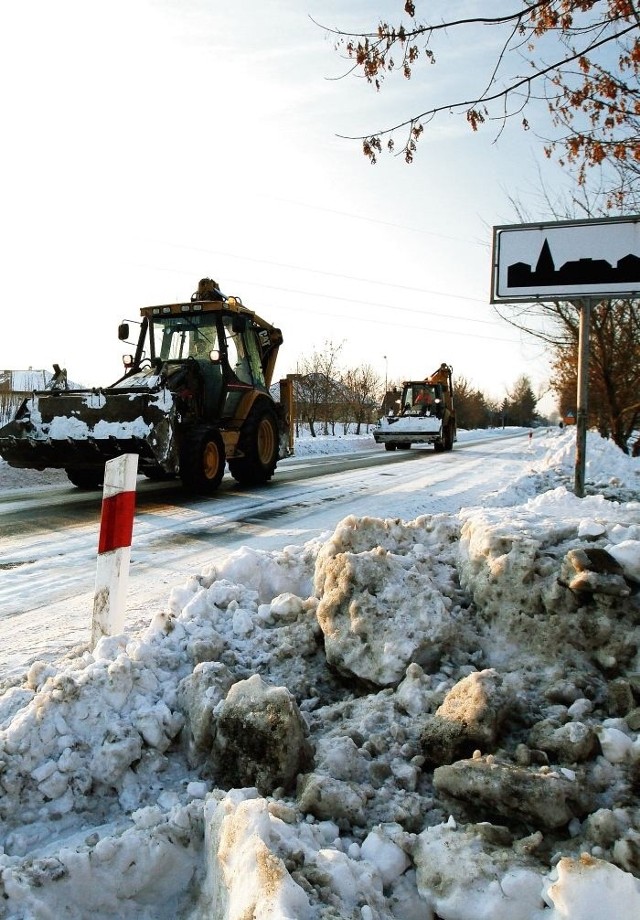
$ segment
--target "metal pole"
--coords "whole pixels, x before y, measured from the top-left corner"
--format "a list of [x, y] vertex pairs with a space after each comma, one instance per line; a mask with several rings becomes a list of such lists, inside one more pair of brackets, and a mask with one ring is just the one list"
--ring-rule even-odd
[[579, 303], [580, 311], [578, 359], [577, 406], [576, 429], [576, 452], [574, 490], [577, 497], [584, 498], [585, 490], [585, 467], [588, 399], [589, 359], [589, 335], [591, 302], [588, 298]]
[[383, 403], [383, 414], [388, 411], [387, 401], [388, 389], [388, 359], [386, 355], [383, 357], [385, 361], [385, 391]]

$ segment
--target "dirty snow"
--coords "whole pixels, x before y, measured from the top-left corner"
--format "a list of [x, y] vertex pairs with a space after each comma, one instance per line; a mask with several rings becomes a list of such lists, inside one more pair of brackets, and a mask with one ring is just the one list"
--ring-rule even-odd
[[[293, 920], [633, 920], [640, 916], [640, 605], [640, 463], [589, 432], [585, 499], [571, 494], [576, 433], [552, 431], [535, 436], [521, 477], [506, 483], [496, 462], [496, 488], [479, 507], [413, 518], [347, 517], [321, 539], [271, 552], [241, 549], [175, 588], [144, 631], [102, 639], [93, 651], [76, 648], [64, 661], [35, 663], [0, 695], [0, 918], [289, 918]], [[358, 447], [351, 439], [325, 439], [325, 452]], [[0, 463], [0, 485], [10, 471]]]

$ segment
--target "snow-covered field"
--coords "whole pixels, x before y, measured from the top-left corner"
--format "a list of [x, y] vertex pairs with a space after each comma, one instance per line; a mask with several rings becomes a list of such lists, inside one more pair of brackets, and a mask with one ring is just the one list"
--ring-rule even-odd
[[[174, 588], [148, 626], [70, 653], [63, 661], [33, 663], [22, 679], [9, 681], [0, 700], [0, 918], [280, 918], [317, 920], [636, 920], [640, 915], [640, 604], [640, 464], [590, 432], [587, 447], [587, 498], [572, 496], [575, 433], [553, 430], [495, 453], [495, 483], [474, 505], [415, 518], [416, 493], [397, 491], [397, 517], [349, 516], [324, 536], [270, 552], [244, 547]], [[358, 449], [371, 440], [343, 438], [298, 442], [296, 453]], [[0, 464], [0, 488], [18, 488], [5, 464]]]

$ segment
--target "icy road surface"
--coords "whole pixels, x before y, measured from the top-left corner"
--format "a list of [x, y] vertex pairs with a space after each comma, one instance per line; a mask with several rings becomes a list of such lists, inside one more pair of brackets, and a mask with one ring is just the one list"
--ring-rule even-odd
[[[281, 462], [271, 484], [259, 489], [241, 489], [228, 475], [213, 499], [189, 499], [175, 483], [155, 484], [139, 479], [129, 581], [126, 628], [144, 626], [168, 598], [171, 587], [182, 584], [185, 578], [243, 545], [259, 550], [276, 550], [290, 544], [300, 544], [331, 530], [348, 514], [410, 519], [422, 514], [457, 511], [461, 507], [483, 504], [483, 498], [521, 472], [530, 455], [528, 431], [519, 430], [510, 432], [464, 433], [451, 453], [436, 454], [430, 447], [390, 453], [367, 438], [353, 443], [351, 451], [343, 451], [347, 444], [326, 445], [327, 456], [298, 456]], [[14, 678], [36, 659], [54, 659], [77, 645], [85, 644], [90, 637], [101, 493], [83, 493], [66, 484], [64, 473], [41, 474], [51, 484], [15, 488], [17, 474], [0, 461], [0, 682]], [[37, 484], [39, 474], [28, 471], [30, 481]]]

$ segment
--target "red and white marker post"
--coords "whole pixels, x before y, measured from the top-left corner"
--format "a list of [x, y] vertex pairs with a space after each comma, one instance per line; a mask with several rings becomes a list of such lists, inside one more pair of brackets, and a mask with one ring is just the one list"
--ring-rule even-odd
[[119, 634], [124, 629], [126, 588], [128, 580], [133, 525], [138, 454], [125, 454], [106, 462], [101, 517], [92, 625], [91, 648], [104, 636]]

